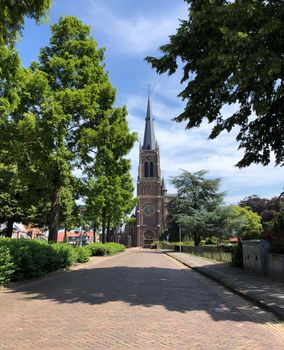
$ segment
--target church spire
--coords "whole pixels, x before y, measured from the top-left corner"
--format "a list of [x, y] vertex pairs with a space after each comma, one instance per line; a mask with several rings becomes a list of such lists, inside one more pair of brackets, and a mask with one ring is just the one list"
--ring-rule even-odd
[[150, 96], [149, 94], [148, 99], [147, 112], [145, 122], [146, 120], [145, 127], [144, 136], [144, 140], [142, 148], [144, 150], [154, 150], [156, 147], [155, 135], [154, 130], [154, 120], [152, 116], [151, 103]]

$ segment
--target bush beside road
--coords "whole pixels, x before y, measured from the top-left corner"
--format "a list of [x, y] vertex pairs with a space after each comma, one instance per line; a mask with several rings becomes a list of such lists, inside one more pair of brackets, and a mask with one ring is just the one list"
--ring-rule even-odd
[[74, 247], [64, 243], [48, 244], [47, 242], [31, 240], [19, 240], [4, 238], [0, 240], [0, 285], [5, 285], [11, 281], [20, 281], [38, 277], [49, 272], [55, 271], [61, 268], [67, 268], [74, 264], [88, 262], [91, 256], [106, 255], [111, 255], [125, 250], [125, 246], [113, 242], [104, 244], [100, 243], [95, 243], [82, 247]]

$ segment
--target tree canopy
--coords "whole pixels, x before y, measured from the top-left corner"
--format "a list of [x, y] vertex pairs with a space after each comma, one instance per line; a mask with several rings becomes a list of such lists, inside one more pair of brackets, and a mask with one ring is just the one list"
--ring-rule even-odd
[[[187, 102], [183, 112], [174, 119], [179, 122], [187, 121], [187, 128], [199, 127], [204, 119], [214, 124], [210, 135], [212, 139], [218, 136], [223, 130], [230, 132], [234, 127], [238, 127], [237, 139], [240, 148], [244, 150], [244, 157], [236, 164], [240, 167], [248, 166], [253, 163], [261, 163], [265, 165], [275, 159], [276, 165], [284, 165], [284, 59], [284, 4], [282, 0], [269, 1], [263, 0], [185, 0], [189, 5], [188, 19], [182, 20], [176, 34], [170, 36], [169, 43], [160, 47], [162, 54], [160, 58], [150, 57], [145, 58], [159, 74], [167, 72], [171, 75], [176, 72], [180, 63], [183, 70], [182, 82], [184, 87], [178, 96]], [[222, 114], [222, 106], [233, 105], [234, 112], [228, 116]]]
[[246, 236], [249, 237], [253, 237], [259, 235], [262, 231], [261, 217], [256, 213], [252, 211], [249, 207], [243, 207], [232, 205], [230, 209], [228, 221], [228, 229], [233, 236], [242, 237]]
[[[75, 200], [80, 195], [86, 195], [86, 190], [74, 175], [75, 171], [82, 173], [98, 182], [104, 175], [108, 180], [108, 186], [97, 186], [100, 190], [99, 197], [108, 191], [108, 199], [105, 204], [109, 212], [116, 215], [115, 222], [119, 221], [132, 203], [133, 188], [129, 172], [130, 163], [125, 157], [132, 147], [137, 136], [129, 130], [126, 118], [127, 112], [125, 107], [114, 107], [115, 91], [110, 82], [104, 64], [104, 49], [99, 49], [90, 34], [90, 28], [75, 17], [64, 17], [50, 27], [52, 33], [49, 45], [41, 49], [38, 62], [33, 62], [30, 68], [18, 69], [19, 79], [15, 80], [18, 101], [2, 119], [2, 137], [0, 141], [0, 185], [6, 190], [8, 197], [0, 197], [0, 201], [10, 202], [10, 207], [11, 221], [25, 216], [30, 204], [34, 217], [39, 210], [37, 206], [31, 204], [44, 202], [46, 218], [49, 222], [49, 241], [56, 241], [60, 223], [69, 226], [76, 211]], [[119, 198], [122, 203], [123, 212], [114, 209], [114, 203], [118, 203]], [[9, 169], [9, 173], [2, 171], [2, 168]], [[8, 163], [14, 165], [7, 168]], [[4, 179], [10, 179], [7, 184]], [[99, 216], [99, 212], [92, 214]], [[35, 197], [31, 196], [35, 191]]]
[[211, 236], [217, 233], [220, 235], [225, 224], [225, 217], [221, 205], [225, 194], [219, 191], [220, 179], [208, 179], [204, 176], [208, 173], [204, 170], [199, 171], [194, 173], [183, 171], [182, 174], [172, 178], [172, 182], [177, 190], [177, 195], [170, 200], [168, 206], [169, 215], [167, 219], [168, 232], [176, 236], [178, 227], [182, 229], [183, 236], [187, 235], [188, 237], [193, 238], [195, 245], [199, 245], [201, 239]]
[[38, 21], [45, 16], [47, 12], [50, 7], [52, 0], [28, 0], [30, 1], [22, 0], [0, 0], [0, 43], [1, 45], [9, 43], [13, 43], [16, 37], [21, 31], [23, 28], [25, 17], [33, 18]]

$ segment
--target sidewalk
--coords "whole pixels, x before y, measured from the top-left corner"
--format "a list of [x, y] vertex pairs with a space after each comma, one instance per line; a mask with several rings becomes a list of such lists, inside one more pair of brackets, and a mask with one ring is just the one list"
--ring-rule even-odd
[[164, 250], [164, 253], [179, 261], [185, 265], [199, 272], [216, 281], [259, 306], [260, 306], [273, 313], [282, 320], [284, 321], [284, 281], [277, 280], [264, 276], [251, 273], [245, 270], [233, 267], [229, 265], [206, 259], [190, 254]]

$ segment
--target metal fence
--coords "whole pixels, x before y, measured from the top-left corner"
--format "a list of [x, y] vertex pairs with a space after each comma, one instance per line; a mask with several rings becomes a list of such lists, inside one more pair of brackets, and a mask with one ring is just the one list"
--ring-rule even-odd
[[[212, 260], [213, 260], [225, 263], [232, 263], [232, 255], [231, 251], [227, 248], [223, 247], [209, 246], [181, 246], [181, 252], [187, 253], [195, 255]], [[165, 248], [167, 249], [171, 249], [176, 251], [180, 251], [180, 246], [176, 245], [175, 246], [171, 245], [166, 245]]]

